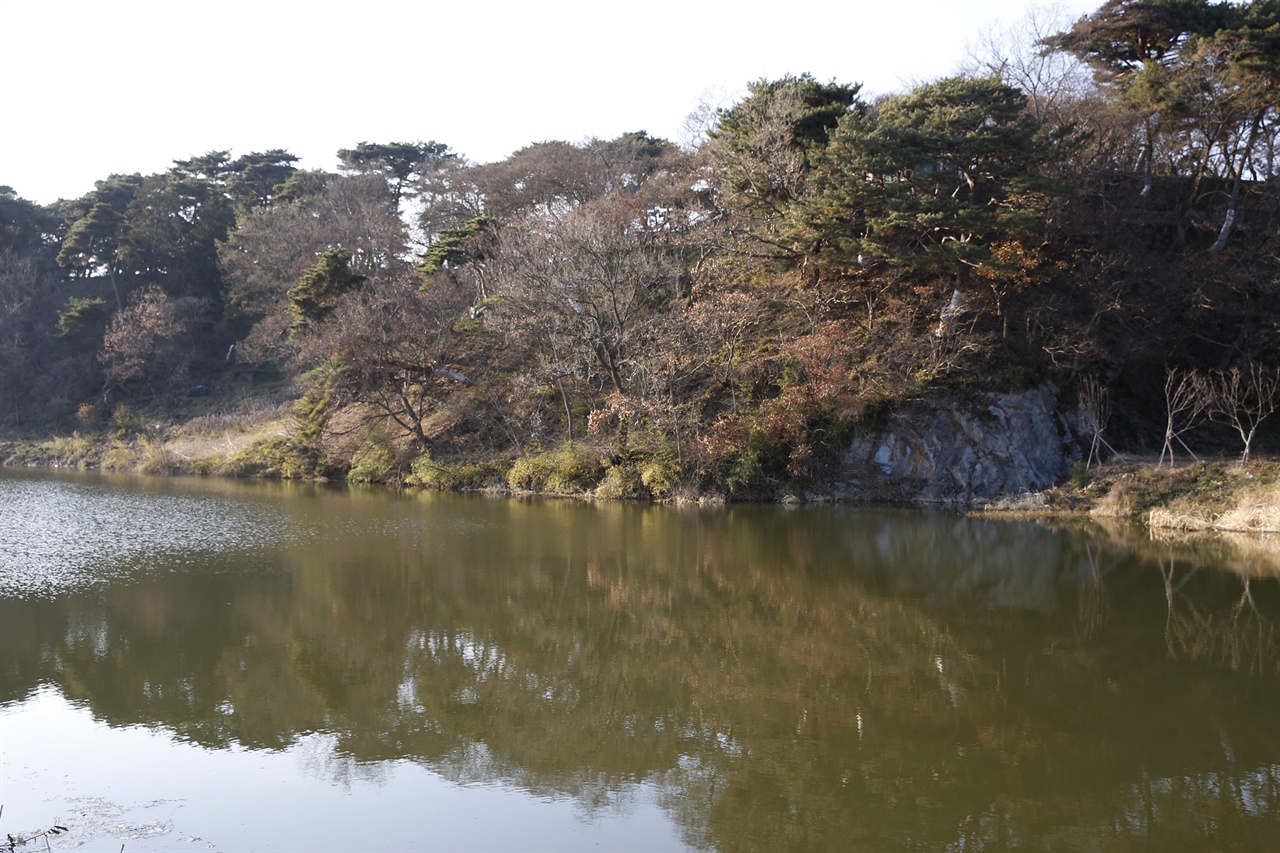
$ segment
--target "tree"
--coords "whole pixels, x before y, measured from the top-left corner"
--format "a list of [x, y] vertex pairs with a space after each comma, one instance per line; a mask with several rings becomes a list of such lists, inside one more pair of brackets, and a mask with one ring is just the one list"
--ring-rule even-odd
[[240, 316], [259, 317], [274, 313], [287, 313], [287, 293], [329, 245], [330, 224], [301, 205], [278, 202], [266, 207], [253, 209], [240, 217], [236, 227], [218, 247], [219, 264], [222, 270], [229, 300]]
[[230, 173], [226, 181], [226, 191], [239, 210], [264, 207], [270, 204], [279, 190], [298, 169], [293, 165], [299, 159], [284, 149], [272, 149], [264, 152], [251, 152], [240, 157], [229, 165]]
[[1046, 154], [1037, 139], [1038, 123], [1026, 110], [1026, 95], [994, 78], [955, 77], [920, 86], [906, 94], [884, 100], [874, 111], [846, 115], [820, 156], [814, 194], [802, 208], [797, 226], [822, 246], [820, 257], [851, 268], [882, 264], [910, 273], [952, 275], [962, 290], [971, 267], [995, 262], [990, 249], [992, 241], [1028, 234], [1042, 221], [1038, 196], [1027, 192], [1034, 182], [1035, 168]]
[[657, 170], [665, 157], [677, 153], [676, 147], [667, 140], [651, 136], [643, 130], [623, 134], [611, 140], [589, 140], [584, 149], [599, 162], [599, 180], [603, 192], [638, 189]]
[[67, 228], [57, 259], [59, 266], [70, 267], [86, 277], [105, 270], [115, 298], [117, 310], [123, 310], [123, 301], [119, 279], [125, 271], [125, 261], [130, 249], [126, 225], [126, 212], [143, 182], [140, 173], [128, 176], [115, 175], [104, 181], [97, 182], [94, 190], [81, 199], [63, 205], [63, 218]]
[[778, 238], [778, 230], [789, 214], [791, 205], [806, 197], [811, 170], [838, 124], [848, 116], [861, 116], [866, 108], [857, 98], [860, 84], [820, 83], [807, 74], [797, 77], [789, 75], [774, 81], [761, 79], [749, 85], [749, 95], [733, 107], [718, 111], [716, 124], [709, 132], [708, 151], [724, 207], [743, 219], [742, 231], [766, 246], [766, 252], [796, 259], [796, 249]]
[[58, 219], [53, 211], [18, 196], [12, 187], [0, 185], [0, 253], [11, 253], [15, 255], [32, 256], [44, 250], [50, 243], [58, 229]]
[[59, 290], [46, 286], [45, 272], [31, 255], [0, 248], [0, 401], [0, 420], [7, 420], [10, 414], [16, 416], [29, 407], [19, 401], [37, 398], [40, 384], [48, 384], [40, 375], [39, 365], [44, 361], [51, 344], [49, 317], [55, 314]]
[[492, 211], [486, 203], [486, 199], [477, 177], [486, 168], [455, 159], [442, 164], [440, 169], [418, 176], [412, 192], [417, 203], [418, 214], [414, 224], [425, 242], [429, 243], [445, 230], [464, 227], [467, 222]]
[[1156, 139], [1162, 124], [1178, 114], [1181, 108], [1173, 87], [1171, 69], [1188, 37], [1195, 33], [1213, 34], [1225, 21], [1231, 12], [1227, 3], [1211, 5], [1203, 0], [1107, 0], [1096, 12], [1080, 19], [1069, 30], [1046, 37], [1040, 42], [1046, 49], [1069, 52], [1089, 64], [1100, 82], [1117, 90], [1122, 100], [1139, 113], [1142, 132], [1142, 147], [1136, 170], [1145, 177], [1142, 195], [1149, 195], [1153, 173]]
[[1095, 377], [1086, 377], [1081, 381], [1078, 393], [1077, 418], [1080, 431], [1090, 437], [1090, 447], [1086, 462], [1086, 471], [1095, 459], [1101, 464], [1101, 450], [1104, 445], [1115, 455], [1115, 451], [1101, 436], [1105, 430], [1111, 413], [1110, 392]]
[[296, 346], [285, 331], [299, 319], [292, 309], [289, 293], [326, 252], [337, 249], [346, 250], [350, 274], [371, 276], [405, 265], [405, 226], [389, 205], [390, 192], [384, 180], [376, 175], [342, 176], [300, 170], [274, 191], [271, 204], [246, 211], [217, 251], [235, 324], [242, 343], [252, 337], [253, 345], [236, 350], [247, 360], [252, 351], [273, 359], [292, 352]]
[[411, 436], [419, 449], [429, 448], [428, 422], [452, 387], [468, 381], [466, 375], [451, 368], [448, 358], [454, 323], [470, 301], [469, 292], [445, 278], [423, 285], [421, 278], [407, 271], [374, 279], [367, 287], [341, 297], [328, 318], [313, 325], [304, 352], [314, 361], [331, 360], [336, 369], [330, 374], [333, 407], [357, 406], [366, 412], [359, 420], [364, 424], [391, 421]]
[[1167, 453], [1170, 466], [1174, 464], [1173, 442], [1177, 441], [1193, 459], [1198, 459], [1181, 438], [1183, 434], [1201, 422], [1212, 401], [1212, 389], [1203, 375], [1193, 370], [1180, 370], [1171, 368], [1166, 370], [1166, 378], [1164, 387], [1166, 420], [1163, 445], [1159, 464], [1163, 464]]
[[477, 243], [483, 234], [494, 225], [493, 217], [480, 216], [468, 221], [462, 228], [446, 229], [440, 233], [424, 255], [421, 267], [423, 272], [430, 274], [458, 265], [477, 256]]
[[493, 217], [482, 216], [472, 219], [460, 228], [445, 229], [438, 234], [425, 253], [418, 269], [429, 279], [446, 275], [458, 281], [463, 269], [469, 270], [468, 279], [476, 299], [482, 301], [488, 298], [487, 276], [484, 264], [492, 242], [495, 223]]
[[415, 175], [433, 171], [446, 162], [458, 158], [446, 145], [435, 141], [408, 143], [386, 143], [378, 144], [361, 142], [353, 149], [339, 149], [337, 156], [344, 169], [357, 174], [378, 174], [386, 180], [391, 191], [392, 203], [398, 208], [405, 190]]
[[977, 43], [969, 46], [964, 72], [971, 77], [995, 76], [1006, 84], [1022, 91], [1027, 97], [1027, 108], [1043, 127], [1062, 127], [1073, 125], [1079, 118], [1078, 105], [1091, 88], [1091, 76], [1088, 67], [1074, 55], [1062, 50], [1045, 51], [1038, 45], [1068, 25], [1063, 7], [1032, 5], [1020, 22], [1002, 29], [988, 29], [981, 34]]
[[321, 193], [301, 205], [307, 212], [318, 218], [324, 227], [320, 233], [328, 246], [341, 246], [350, 252], [352, 269], [358, 273], [368, 275], [381, 270], [388, 270], [405, 263], [407, 238], [404, 223], [391, 200], [391, 190], [377, 174], [352, 176], [326, 176]]
[[122, 261], [134, 281], [160, 284], [173, 295], [189, 295], [220, 300], [223, 291], [221, 274], [217, 262], [217, 244], [226, 238], [234, 222], [234, 213], [230, 203], [216, 184], [196, 177], [184, 177], [176, 171], [144, 178], [124, 212], [122, 227], [127, 238], [122, 249]]
[[1241, 464], [1247, 464], [1250, 458], [1252, 441], [1260, 424], [1280, 408], [1280, 371], [1264, 367], [1255, 362], [1249, 362], [1243, 370], [1239, 367], [1211, 374], [1208, 379], [1208, 392], [1214, 401], [1209, 416], [1226, 422], [1235, 429], [1243, 443]]
[[114, 316], [107, 330], [99, 358], [105, 368], [108, 384], [120, 387], [140, 384], [168, 386], [177, 385], [185, 379], [193, 354], [191, 334], [207, 312], [208, 301], [190, 297], [173, 299], [157, 286], [151, 285], [136, 293], [128, 307]]
[[366, 277], [352, 272], [350, 268], [351, 253], [344, 249], [336, 248], [325, 252], [288, 293], [290, 310], [294, 318], [293, 330], [297, 331], [326, 317], [333, 311], [339, 297], [344, 293], [365, 281]]
[[502, 219], [514, 218], [536, 209], [551, 215], [561, 214], [573, 207], [586, 203], [604, 194], [595, 173], [600, 165], [584, 148], [563, 141], [545, 141], [524, 147], [502, 161], [477, 168], [472, 176], [483, 199], [483, 213]]
[[[1232, 188], [1219, 233], [1209, 251], [1216, 254], [1224, 248], [1236, 223], [1245, 167], [1256, 158], [1265, 125], [1275, 127], [1280, 121], [1280, 22], [1280, 0], [1259, 0], [1247, 6], [1233, 29], [1217, 31], [1213, 37], [1197, 41], [1192, 60], [1193, 66], [1203, 69], [1201, 91], [1210, 95], [1205, 100], [1214, 110], [1202, 110], [1218, 119], [1216, 130], [1205, 142], [1218, 143]], [[1266, 169], [1263, 174], [1274, 178], [1274, 170]], [[1212, 148], [1206, 143], [1206, 154]]]
[[498, 314], [509, 327], [532, 337], [556, 364], [575, 363], [587, 374], [597, 376], [616, 392], [626, 393], [633, 348], [644, 340], [644, 328], [653, 307], [671, 296], [676, 270], [671, 258], [635, 227], [642, 209], [635, 198], [614, 195], [555, 217], [530, 217], [518, 227], [509, 226], [498, 234], [494, 261], [500, 265], [496, 287], [501, 301]]

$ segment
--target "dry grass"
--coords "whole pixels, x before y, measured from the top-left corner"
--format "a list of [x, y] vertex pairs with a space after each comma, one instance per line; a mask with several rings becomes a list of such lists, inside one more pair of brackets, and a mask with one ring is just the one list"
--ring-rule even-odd
[[180, 432], [164, 443], [166, 451], [181, 460], [185, 467], [193, 468], [201, 464], [233, 457], [257, 443], [291, 434], [294, 421], [291, 404], [285, 403], [274, 403], [201, 416], [185, 424]]
[[1199, 506], [1185, 501], [1179, 501], [1168, 507], [1162, 507], [1151, 510], [1148, 517], [1150, 527], [1190, 531], [1201, 530], [1213, 530], [1258, 533], [1263, 532], [1280, 532], [1280, 483], [1259, 488], [1240, 490], [1232, 506], [1220, 512], [1216, 512], [1210, 507]]
[[1121, 518], [1142, 519], [1152, 526], [1192, 530], [1219, 529], [1263, 531], [1280, 529], [1280, 461], [1259, 460], [1244, 466], [1232, 461], [1203, 462], [1166, 467], [1150, 461], [1112, 463], [1077, 474], [1073, 481], [1049, 492], [1051, 508], [1101, 518]]

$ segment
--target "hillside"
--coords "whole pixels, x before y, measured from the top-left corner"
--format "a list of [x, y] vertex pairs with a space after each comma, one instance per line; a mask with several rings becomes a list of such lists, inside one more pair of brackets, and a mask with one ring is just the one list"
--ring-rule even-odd
[[9, 464], [48, 462], [128, 470], [346, 479], [445, 488], [489, 487], [655, 499], [703, 495], [756, 500], [823, 491], [834, 472], [849, 471], [851, 442], [906, 440], [900, 413], [971, 409], [978, 424], [995, 396], [1051, 388], [1058, 425], [1057, 482], [1091, 452], [1228, 458], [1280, 454], [1280, 188], [1280, 2], [1228, 4], [1111, 1], [1069, 29], [963, 74], [867, 102], [857, 85], [799, 75], [753, 82], [744, 100], [718, 112], [699, 145], [686, 149], [639, 131], [609, 140], [533, 143], [500, 163], [475, 164], [442, 142], [363, 143], [340, 152], [338, 172], [300, 171], [288, 151], [210, 152], [155, 175], [110, 175], [82, 197], [44, 208], [0, 190], [0, 427]]

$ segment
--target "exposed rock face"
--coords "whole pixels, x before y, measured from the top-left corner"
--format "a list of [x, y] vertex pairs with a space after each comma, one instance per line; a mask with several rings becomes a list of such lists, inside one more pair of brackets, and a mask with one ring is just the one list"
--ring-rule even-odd
[[982, 503], [1046, 488], [1068, 472], [1073, 438], [1065, 420], [1056, 413], [1056, 389], [1048, 386], [1016, 394], [984, 394], [975, 399], [938, 397], [909, 404], [892, 414], [883, 429], [858, 435], [846, 451], [842, 460], [846, 475], [834, 489], [841, 498], [893, 498], [921, 503]]

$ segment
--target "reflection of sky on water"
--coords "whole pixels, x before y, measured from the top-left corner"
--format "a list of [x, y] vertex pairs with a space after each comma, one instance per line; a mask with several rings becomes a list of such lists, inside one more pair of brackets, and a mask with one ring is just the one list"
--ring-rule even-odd
[[121, 842], [130, 853], [184, 849], [217, 850], [528, 850], [687, 850], [656, 801], [656, 789], [649, 783], [635, 784], [597, 812], [587, 812], [571, 798], [542, 796], [485, 781], [486, 750], [480, 744], [465, 765], [477, 770], [467, 778], [452, 781], [413, 760], [362, 763], [339, 751], [336, 737], [324, 731], [306, 735], [284, 750], [208, 749], [172, 739], [164, 730], [140, 726], [112, 727], [94, 720], [88, 708], [67, 701], [56, 689], [46, 687], [19, 703], [0, 708], [4, 734], [4, 832], [26, 839], [58, 822], [71, 832], [51, 841], [54, 849], [117, 850]]

